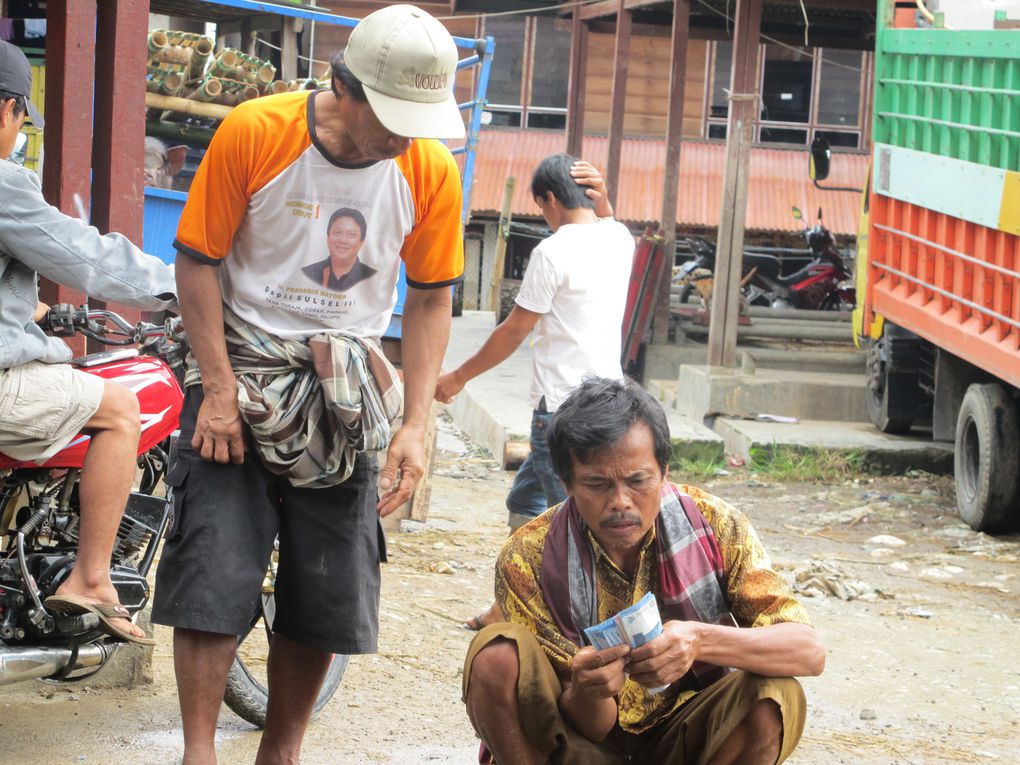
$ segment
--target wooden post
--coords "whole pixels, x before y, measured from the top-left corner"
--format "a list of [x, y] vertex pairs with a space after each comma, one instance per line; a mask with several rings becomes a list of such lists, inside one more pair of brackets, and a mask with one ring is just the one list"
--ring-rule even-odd
[[632, 13], [625, 8], [626, 0], [619, 0], [617, 10], [613, 83], [612, 88], [610, 123], [608, 138], [608, 157], [606, 179], [609, 199], [614, 208], [616, 207], [621, 162], [625, 101], [629, 60], [629, 48]]
[[299, 65], [298, 59], [299, 51], [297, 36], [303, 29], [303, 21], [300, 19], [284, 17], [282, 21], [280, 60], [280, 71], [277, 76], [278, 79], [288, 82], [298, 77]]
[[[123, 4], [102, 2], [97, 5], [96, 81], [104, 85], [95, 91], [92, 190], [92, 222], [102, 233], [119, 232], [138, 245], [142, 245], [144, 206], [145, 82], [136, 74], [147, 56], [148, 0]], [[111, 308], [133, 324], [141, 318], [140, 310], [93, 300], [90, 305], [99, 309]], [[93, 351], [106, 350], [105, 345], [90, 340], [86, 346]]]
[[581, 20], [580, 3], [575, 3], [572, 13], [571, 24], [571, 40], [569, 77], [568, 81], [567, 116], [566, 132], [567, 136], [566, 153], [583, 158], [583, 140], [588, 40], [588, 26]]
[[663, 342], [667, 340], [670, 316], [670, 293], [672, 270], [675, 256], [676, 220], [681, 149], [687, 51], [690, 28], [690, 10], [691, 0], [673, 0], [672, 40], [670, 85], [667, 123], [663, 197], [661, 223], [665, 267], [659, 275], [653, 319], [652, 342]]
[[118, 231], [140, 246], [143, 231], [144, 148], [145, 132], [145, 82], [138, 72], [146, 57], [146, 39], [148, 28], [148, 1], [124, 3], [98, 3], [98, 43], [96, 47], [96, 81], [104, 84], [95, 93], [95, 127], [93, 140], [92, 221], [101, 232]]
[[90, 203], [93, 95], [94, 84], [93, 59], [95, 44], [96, 0], [50, 0], [47, 7], [47, 83], [45, 103], [46, 128], [44, 134], [45, 159], [42, 182], [46, 199], [67, 214], [78, 216], [75, 194], [87, 210]]
[[490, 297], [490, 303], [495, 315], [496, 324], [498, 325], [501, 305], [500, 294], [504, 268], [506, 247], [509, 236], [509, 229], [511, 218], [511, 207], [516, 178], [509, 176], [505, 183], [498, 226], [495, 258], [492, 277]]
[[[90, 204], [93, 99], [94, 79], [93, 59], [95, 44], [96, 0], [49, 0], [47, 7], [47, 29], [45, 119], [44, 145], [45, 157], [42, 178], [44, 197], [67, 215], [80, 216], [79, 205], [87, 212]], [[40, 283], [40, 299], [48, 304], [63, 303], [83, 304], [86, 298], [84, 294], [44, 279]], [[77, 335], [67, 341], [76, 355], [84, 353], [85, 344], [83, 336]]]
[[748, 177], [753, 127], [759, 105], [757, 70], [762, 0], [738, 0], [733, 47], [734, 53], [727, 126], [727, 151], [714, 283], [714, 290], [708, 346], [708, 365], [735, 367], [744, 227], [746, 214]]

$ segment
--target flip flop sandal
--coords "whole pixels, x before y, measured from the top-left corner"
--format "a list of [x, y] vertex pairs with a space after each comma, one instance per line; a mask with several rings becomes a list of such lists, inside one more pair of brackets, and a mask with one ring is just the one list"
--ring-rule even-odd
[[100, 631], [118, 640], [145, 646], [155, 646], [156, 640], [149, 638], [136, 636], [118, 627], [113, 620], [122, 618], [130, 621], [131, 617], [127, 609], [119, 603], [91, 602], [77, 596], [69, 595], [54, 595], [44, 600], [44, 606], [55, 614], [73, 616], [89, 613], [95, 615], [100, 621]]
[[479, 631], [486, 626], [482, 620], [482, 615], [477, 615], [472, 617], [462, 624], [462, 628], [472, 631]]

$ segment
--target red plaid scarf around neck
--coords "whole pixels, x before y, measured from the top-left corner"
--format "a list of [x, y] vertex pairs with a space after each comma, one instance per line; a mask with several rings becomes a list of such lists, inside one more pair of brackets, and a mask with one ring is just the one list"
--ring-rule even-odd
[[[663, 486], [653, 548], [658, 561], [659, 582], [654, 590], [663, 623], [672, 620], [696, 621], [712, 624], [735, 625], [725, 595], [725, 574], [722, 555], [712, 529], [692, 498], [667, 481]], [[569, 497], [555, 512], [545, 539], [539, 583], [540, 590], [554, 620], [564, 637], [581, 647], [584, 629], [599, 623], [593, 549], [583, 520], [573, 498]], [[728, 669], [697, 662], [681, 681], [684, 688], [695, 690], [707, 687], [727, 673]]]

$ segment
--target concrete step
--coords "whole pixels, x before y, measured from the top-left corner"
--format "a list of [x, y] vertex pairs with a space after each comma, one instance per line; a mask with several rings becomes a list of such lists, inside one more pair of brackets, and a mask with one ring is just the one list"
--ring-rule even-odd
[[[797, 343], [797, 348], [784, 343], [779, 347], [758, 347], [746, 344], [737, 346], [736, 357], [739, 365], [743, 367], [749, 366], [745, 356], [749, 357], [750, 365], [758, 369], [781, 369], [865, 375], [866, 353], [855, 349], [850, 345], [806, 347]], [[702, 365], [707, 364], [707, 346], [703, 343], [689, 342], [685, 344], [654, 344], [646, 348], [645, 363], [645, 379], [676, 379], [681, 364]]]
[[674, 408], [678, 385], [677, 380], [648, 380], [643, 386], [662, 403], [667, 415], [673, 447], [674, 458], [678, 459], [714, 461], [722, 459], [724, 452], [723, 438], [699, 420], [682, 414]]
[[[830, 342], [845, 342], [852, 345], [852, 331], [850, 323], [836, 322], [815, 322], [781, 319], [752, 319], [750, 323], [737, 325], [737, 339], [759, 338], [763, 339], [808, 340]], [[677, 321], [676, 332], [693, 337], [703, 337], [709, 335], [709, 326], [690, 321]]]
[[[866, 365], [866, 352], [854, 350], [811, 350], [803, 348], [792, 349], [784, 348], [737, 346], [736, 357], [741, 367], [748, 367], [748, 362], [745, 357], [749, 358], [751, 365], [758, 369], [782, 369], [849, 374], [864, 374]], [[677, 362], [677, 371], [681, 364], [704, 365], [707, 361], [707, 346], [703, 344], [677, 346], [677, 352], [673, 355]]]
[[795, 417], [802, 420], [829, 420], [845, 422], [869, 422], [865, 403], [866, 385], [864, 375], [778, 370], [739, 370], [690, 365], [681, 365], [678, 376], [678, 392], [675, 404], [678, 411], [696, 421], [718, 416], [755, 417], [761, 413]]
[[750, 462], [753, 453], [766, 453], [782, 448], [805, 452], [820, 450], [858, 456], [863, 462], [862, 467], [873, 472], [896, 474], [915, 469], [938, 474], [953, 474], [953, 444], [948, 442], [933, 442], [926, 436], [895, 436], [882, 433], [869, 423], [853, 423], [842, 421], [805, 420], [789, 424], [736, 419], [716, 418], [713, 429], [723, 438], [727, 453], [737, 454]]

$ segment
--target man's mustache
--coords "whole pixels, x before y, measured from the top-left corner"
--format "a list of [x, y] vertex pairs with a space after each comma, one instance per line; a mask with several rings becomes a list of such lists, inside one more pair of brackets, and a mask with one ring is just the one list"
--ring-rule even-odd
[[633, 512], [623, 512], [625, 513], [616, 514], [601, 521], [599, 526], [605, 528], [626, 525], [641, 525], [641, 516]]

